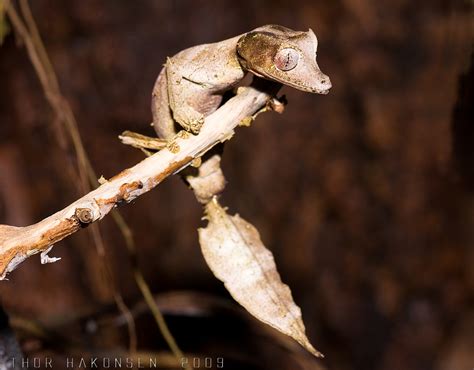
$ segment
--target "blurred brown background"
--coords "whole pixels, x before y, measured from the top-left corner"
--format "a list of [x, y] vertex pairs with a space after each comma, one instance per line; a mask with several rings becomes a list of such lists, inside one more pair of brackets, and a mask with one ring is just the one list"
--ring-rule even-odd
[[[224, 151], [224, 171], [229, 182], [222, 202], [258, 227], [266, 245], [273, 251], [283, 280], [290, 285], [296, 302], [301, 306], [310, 339], [327, 357], [321, 364], [329, 369], [438, 370], [467, 370], [473, 368], [474, 320], [474, 157], [472, 45], [472, 1], [345, 0], [137, 1], [86, 0], [65, 2], [48, 0], [34, 0], [32, 9], [64, 93], [74, 110], [86, 148], [97, 172], [108, 178], [144, 158], [139, 151], [121, 145], [116, 136], [126, 129], [152, 135], [150, 99], [153, 83], [166, 57], [192, 45], [221, 40], [271, 22], [302, 30], [312, 27], [319, 39], [318, 61], [322, 71], [330, 76], [334, 86], [328, 96], [316, 96], [284, 88], [289, 104], [283, 115], [263, 114], [250, 129], [240, 129]], [[0, 49], [0, 224], [27, 225], [40, 220], [77, 198], [74, 151], [57, 141], [57, 125], [24, 49], [10, 33]], [[184, 290], [231, 299], [203, 262], [195, 229], [202, 224], [200, 207], [177, 176], [120, 210], [134, 231], [141, 267], [154, 293]], [[31, 258], [0, 284], [0, 301], [11, 317], [46, 322], [77, 322], [73, 318], [113, 309], [113, 296], [104, 284], [92, 237], [85, 230], [58, 244], [51, 254], [63, 258], [59, 263], [41, 266], [37, 257]], [[233, 314], [221, 321], [191, 322], [179, 315], [170, 315], [170, 326], [185, 351], [215, 354], [216, 342], [227, 344], [237, 364], [227, 368], [298, 369], [290, 360], [273, 357], [274, 346], [252, 347], [261, 339], [237, 326]], [[106, 243], [107, 261], [129, 306], [142, 301], [131, 274], [123, 239], [111, 219], [105, 219], [100, 225]], [[157, 329], [151, 320], [140, 328], [139, 348], [165, 349]], [[54, 343], [25, 342], [26, 354], [38, 349], [61, 352]], [[126, 347], [126, 335], [121, 336], [107, 344]], [[307, 356], [303, 351], [292, 347], [293, 356]], [[247, 353], [252, 365], [237, 360]], [[218, 325], [228, 329], [213, 331]]]

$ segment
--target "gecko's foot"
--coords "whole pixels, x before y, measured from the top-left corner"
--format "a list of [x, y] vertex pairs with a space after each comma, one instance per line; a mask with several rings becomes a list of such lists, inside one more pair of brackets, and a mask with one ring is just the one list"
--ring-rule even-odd
[[189, 106], [183, 106], [173, 112], [174, 119], [182, 126], [185, 130], [194, 134], [199, 134], [201, 128], [204, 123], [204, 116], [193, 108]]
[[119, 137], [119, 138], [123, 144], [132, 146], [147, 152], [153, 152], [158, 151], [167, 147], [168, 141], [164, 139], [153, 137], [146, 136], [141, 134], [129, 131], [124, 131]]
[[[179, 140], [183, 139], [187, 139], [191, 136], [190, 135], [189, 131], [181, 130], [170, 139], [167, 144], [166, 147], [169, 151], [175, 154], [179, 152], [180, 150]], [[196, 168], [200, 167], [202, 161], [200, 157], [196, 157], [191, 163], [191, 166]]]
[[203, 117], [195, 121], [190, 122], [188, 127], [190, 132], [191, 131], [194, 134], [199, 134], [200, 131], [202, 126], [204, 123], [204, 117], [202, 116]]

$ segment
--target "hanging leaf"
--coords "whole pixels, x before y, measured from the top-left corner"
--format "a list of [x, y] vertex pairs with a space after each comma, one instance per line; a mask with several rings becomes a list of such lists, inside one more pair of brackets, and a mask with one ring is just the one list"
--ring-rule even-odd
[[224, 282], [225, 286], [232, 296], [238, 302], [250, 313], [258, 319], [294, 339], [314, 355], [318, 357], [324, 357], [321, 353], [314, 349], [306, 336], [300, 308], [294, 303], [289, 287], [283, 283], [277, 270], [272, 253], [264, 246], [255, 227], [237, 215], [230, 217], [215, 198], [206, 205], [206, 215], [209, 222], [206, 228], [199, 229], [199, 238], [204, 258], [216, 277]]

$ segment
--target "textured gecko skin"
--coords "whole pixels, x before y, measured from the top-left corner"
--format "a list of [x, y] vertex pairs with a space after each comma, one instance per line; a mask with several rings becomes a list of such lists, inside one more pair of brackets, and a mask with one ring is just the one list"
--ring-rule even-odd
[[169, 58], [160, 73], [153, 89], [152, 100], [153, 126], [159, 137], [169, 139], [176, 134], [176, 123], [187, 131], [198, 134], [205, 117], [214, 112], [221, 103], [223, 94], [237, 85], [249, 72], [259, 77], [274, 81], [308, 92], [326, 94], [332, 86], [329, 77], [322, 73], [316, 61], [316, 54], [318, 42], [314, 32], [310, 29], [306, 32], [293, 30], [277, 25], [266, 25], [241, 35], [219, 42], [195, 46], [184, 50]]

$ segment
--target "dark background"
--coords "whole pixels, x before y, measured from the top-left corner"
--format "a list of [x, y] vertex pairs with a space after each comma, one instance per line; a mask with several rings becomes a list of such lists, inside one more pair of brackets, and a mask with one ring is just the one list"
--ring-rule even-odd
[[[86, 149], [97, 172], [108, 178], [144, 158], [139, 151], [121, 145], [116, 136], [127, 129], [152, 135], [150, 101], [154, 81], [166, 57], [192, 45], [221, 40], [272, 22], [303, 31], [311, 27], [319, 38], [318, 62], [323, 72], [329, 75], [334, 86], [328, 96], [310, 95], [284, 87], [289, 103], [284, 114], [263, 114], [250, 129], [240, 129], [224, 150], [223, 169], [229, 182], [222, 202], [258, 227], [265, 245], [272, 250], [284, 282], [290, 285], [296, 302], [301, 306], [310, 341], [327, 356], [321, 364], [329, 369], [438, 370], [468, 370], [473, 368], [474, 320], [474, 163], [472, 45], [472, 1], [349, 0], [315, 1], [292, 0], [226, 1], [70, 1], [34, 0], [32, 9], [64, 94], [72, 106]], [[0, 224], [29, 225], [53, 213], [81, 195], [76, 186], [74, 150], [58, 141], [58, 126], [24, 49], [10, 33], [0, 49]], [[80, 336], [83, 318], [115, 311], [112, 293], [104, 278], [90, 232], [83, 231], [58, 244], [50, 255], [63, 257], [59, 263], [41, 266], [37, 256], [29, 259], [0, 284], [0, 301], [14, 322], [39, 321], [65, 336]], [[200, 207], [177, 176], [120, 210], [133, 230], [138, 248], [140, 266], [154, 293], [193, 291], [198, 295], [183, 306], [203, 303], [207, 294], [232, 302], [225, 290], [205, 265], [198, 244], [196, 228], [202, 224]], [[238, 369], [298, 369], [297, 359], [306, 358], [308, 368], [317, 368], [305, 352], [289, 344], [283, 349], [280, 338], [237, 310], [191, 318], [170, 308], [168, 314], [172, 331], [186, 352], [228, 356]], [[110, 267], [125, 300], [131, 307], [142, 300], [133, 280], [122, 237], [110, 218], [100, 223]], [[57, 340], [46, 341], [17, 328], [26, 354], [66, 354], [69, 350]], [[151, 318], [140, 318], [139, 350], [166, 350]], [[101, 346], [127, 348], [126, 332], [116, 336], [110, 329], [89, 334], [93, 348], [99, 337]]]

